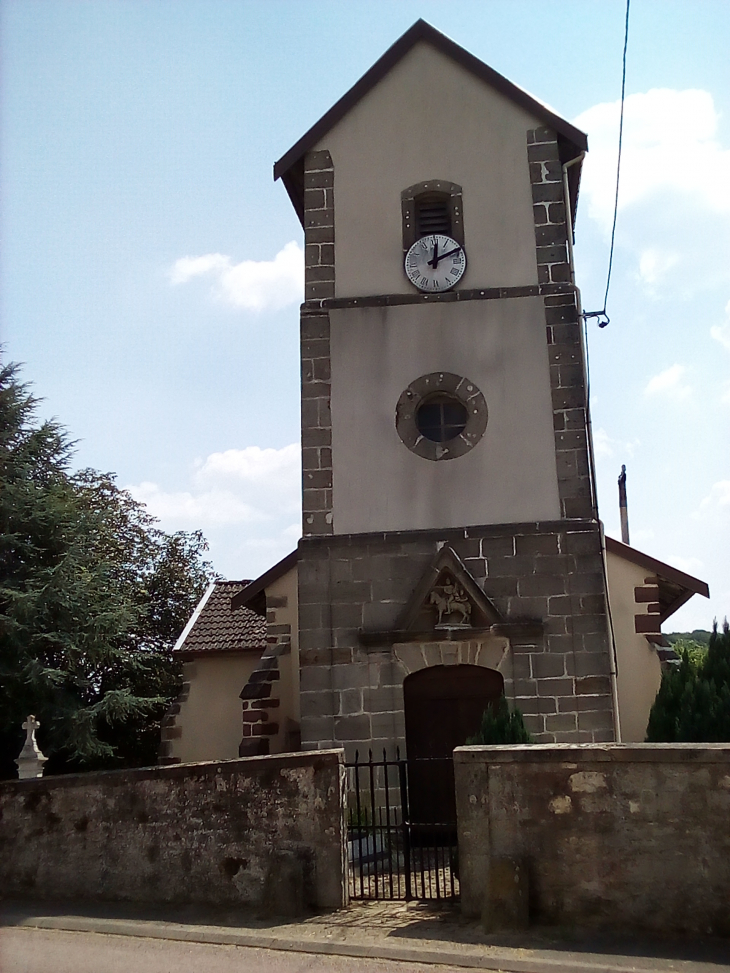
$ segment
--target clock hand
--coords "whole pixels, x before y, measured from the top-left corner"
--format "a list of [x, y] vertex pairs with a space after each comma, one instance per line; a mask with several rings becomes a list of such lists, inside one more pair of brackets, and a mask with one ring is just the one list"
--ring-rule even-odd
[[457, 253], [463, 249], [462, 245], [455, 248], [442, 254], [438, 254], [438, 244], [437, 241], [434, 245], [434, 250], [433, 257], [426, 263], [436, 271], [439, 261], [444, 259]]
[[432, 259], [428, 260], [428, 265], [436, 269], [439, 260], [438, 249], [438, 240], [434, 244], [434, 250]]
[[438, 256], [438, 258], [435, 263], [429, 261], [430, 264], [436, 268], [436, 264], [441, 260], [453, 255], [453, 254], [457, 253], [463, 249], [460, 245], [452, 250]]

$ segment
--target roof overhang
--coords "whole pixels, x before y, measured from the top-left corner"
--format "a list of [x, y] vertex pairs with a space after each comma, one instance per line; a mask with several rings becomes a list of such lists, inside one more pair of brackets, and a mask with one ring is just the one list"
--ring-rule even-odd
[[705, 582], [610, 537], [605, 536], [606, 551], [645, 569], [655, 579], [659, 589], [660, 618], [662, 623], [678, 610], [696, 593], [709, 598], [709, 587]]
[[251, 582], [242, 590], [231, 598], [231, 609], [234, 610], [242, 607], [246, 607], [265, 615], [265, 600], [261, 611], [261, 603], [262, 599], [257, 596], [265, 595], [265, 589], [286, 574], [297, 565], [298, 557], [298, 550], [294, 550], [257, 579]]
[[[588, 148], [586, 135], [518, 86], [514, 84], [420, 18], [407, 32], [400, 37], [342, 98], [311, 127], [274, 165], [274, 180], [281, 178], [302, 224], [304, 220], [304, 156], [419, 42], [426, 42], [557, 132], [562, 164], [580, 157]], [[577, 163], [568, 170], [572, 214], [575, 220], [581, 163]]]

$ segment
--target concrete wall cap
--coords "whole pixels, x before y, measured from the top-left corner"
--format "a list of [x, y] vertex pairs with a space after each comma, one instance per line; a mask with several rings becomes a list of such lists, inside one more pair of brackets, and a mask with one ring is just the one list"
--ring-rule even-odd
[[207, 776], [245, 774], [249, 771], [256, 773], [269, 767], [273, 770], [309, 766], [317, 768], [333, 764], [344, 764], [344, 749], [334, 748], [272, 755], [247, 757], [215, 761], [194, 762], [139, 768], [61, 775], [36, 779], [0, 781], [0, 794], [7, 789], [20, 787], [44, 790], [98, 785], [112, 787], [123, 786], [132, 781], [197, 776]]
[[705, 744], [687, 743], [608, 744], [541, 744], [459, 747], [454, 750], [454, 762], [463, 764], [500, 763], [541, 763], [575, 761], [583, 764], [597, 762], [609, 763], [642, 762], [680, 763], [692, 761], [697, 762], [730, 763], [730, 743], [709, 743]]

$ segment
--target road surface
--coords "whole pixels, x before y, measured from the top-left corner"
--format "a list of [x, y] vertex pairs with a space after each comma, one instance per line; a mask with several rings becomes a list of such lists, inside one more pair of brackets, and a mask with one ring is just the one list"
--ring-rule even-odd
[[311, 973], [440, 973], [466, 973], [462, 967], [291, 952], [227, 945], [218, 945], [114, 935], [21, 927], [2, 927], [0, 931], [0, 973]]

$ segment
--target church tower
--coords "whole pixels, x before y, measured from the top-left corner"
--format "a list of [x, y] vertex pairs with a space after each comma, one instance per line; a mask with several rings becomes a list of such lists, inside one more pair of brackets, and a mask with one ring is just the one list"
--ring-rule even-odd
[[485, 707], [503, 691], [539, 742], [596, 742], [616, 740], [615, 675], [607, 612], [604, 558], [591, 471], [584, 359], [570, 243], [586, 136], [424, 22], [419, 20], [275, 166], [305, 227], [306, 291], [301, 311], [303, 530], [298, 562], [302, 746], [326, 747], [436, 755], [466, 741]]

